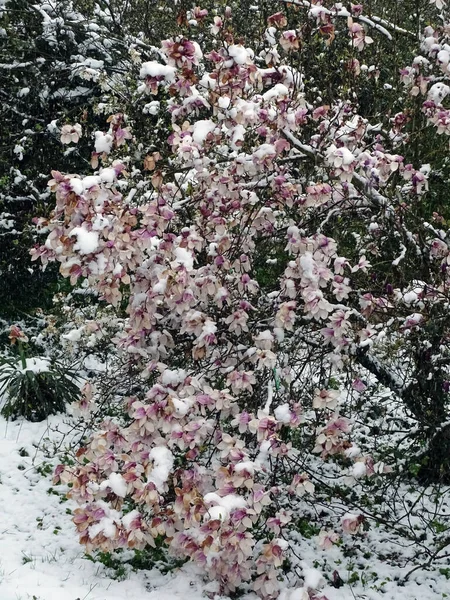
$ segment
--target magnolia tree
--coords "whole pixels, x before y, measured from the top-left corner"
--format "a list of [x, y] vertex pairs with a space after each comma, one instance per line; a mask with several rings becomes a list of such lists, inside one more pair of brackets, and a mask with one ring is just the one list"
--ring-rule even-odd
[[[59, 262], [62, 275], [96, 290], [103, 301], [128, 314], [113, 342], [137, 372], [135, 394], [127, 398], [122, 416], [103, 420], [80, 449], [76, 466], [58, 466], [55, 479], [70, 485], [70, 494], [80, 505], [73, 518], [87, 551], [164, 546], [175, 556], [195, 561], [229, 593], [248, 583], [261, 598], [277, 597], [284, 573], [300, 565], [295, 549], [297, 523], [326, 473], [329, 496], [335, 483], [387, 478], [393, 469], [356, 445], [361, 420], [351, 418], [350, 408], [375, 380], [402, 399], [427, 477], [442, 477], [447, 457], [436, 452], [448, 438], [447, 390], [448, 239], [444, 216], [430, 213], [429, 223], [421, 217], [434, 167], [405, 160], [418, 115], [422, 130], [447, 135], [449, 118], [445, 103], [450, 56], [443, 2], [435, 2], [436, 26], [425, 29], [419, 54], [398, 74], [403, 88], [398, 110], [374, 121], [361, 114], [357, 93], [375, 70], [364, 64], [364, 53], [380, 35], [387, 44], [400, 29], [385, 19], [365, 16], [363, 6], [300, 2], [268, 17], [267, 28], [251, 49], [230, 30], [231, 8], [218, 15], [196, 6], [187, 16], [203, 34], [165, 39], [149, 61], [136, 52], [140, 78], [130, 110], [139, 110], [149, 122], [141, 132], [126, 111], [109, 116], [107, 131], [95, 131], [91, 174], [77, 175], [54, 171], [49, 185], [57, 200], [44, 245], [33, 250], [33, 259]], [[305, 28], [319, 32], [325, 50], [337, 41], [350, 52], [342, 67], [354, 87], [334, 90], [327, 105], [300, 60]], [[322, 530], [318, 541], [326, 549], [342, 536], [359, 534], [363, 526], [363, 513], [343, 510], [334, 515], [333, 528]], [[306, 576], [298, 598], [321, 598], [316, 579]], [[61, 142], [74, 145], [83, 132], [79, 123], [61, 129]], [[95, 391], [88, 382], [80, 410], [93, 411]], [[148, 131], [158, 129], [158, 141]]]

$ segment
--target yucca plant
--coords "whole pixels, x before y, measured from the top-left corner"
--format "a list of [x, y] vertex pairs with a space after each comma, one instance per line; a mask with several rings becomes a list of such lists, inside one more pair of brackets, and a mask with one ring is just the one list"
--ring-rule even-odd
[[4, 417], [13, 419], [22, 416], [31, 421], [41, 421], [50, 415], [65, 411], [66, 405], [77, 400], [79, 396], [78, 377], [74, 369], [69, 369], [59, 361], [43, 357], [36, 357], [26, 358], [24, 344], [28, 340], [21, 330], [14, 326], [11, 330], [10, 338], [13, 343], [18, 342], [19, 357], [9, 356], [0, 358], [0, 397], [3, 397], [1, 412]]

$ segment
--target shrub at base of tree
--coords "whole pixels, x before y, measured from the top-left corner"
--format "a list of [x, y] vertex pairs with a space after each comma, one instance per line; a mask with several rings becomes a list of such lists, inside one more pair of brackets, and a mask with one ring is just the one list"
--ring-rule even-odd
[[29, 340], [22, 330], [15, 325], [11, 329], [10, 338], [12, 343], [17, 343], [19, 351], [19, 357], [8, 356], [0, 358], [0, 395], [4, 395], [0, 413], [8, 419], [23, 417], [31, 421], [42, 421], [50, 415], [65, 412], [67, 405], [72, 403], [79, 399], [80, 391], [76, 383], [78, 379], [77, 374], [58, 361], [44, 357], [26, 357], [24, 345]]

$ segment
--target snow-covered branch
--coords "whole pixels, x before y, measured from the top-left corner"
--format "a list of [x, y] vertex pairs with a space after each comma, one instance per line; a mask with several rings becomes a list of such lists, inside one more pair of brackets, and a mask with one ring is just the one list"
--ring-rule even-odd
[[417, 38], [416, 33], [398, 26], [397, 25], [377, 16], [366, 17], [366, 15], [356, 14], [346, 9], [339, 5], [339, 8], [333, 9], [328, 9], [321, 5], [317, 5], [313, 4], [307, 0], [282, 0], [282, 2], [289, 5], [290, 4], [310, 9], [310, 14], [317, 15], [323, 13], [331, 16], [332, 17], [351, 18], [355, 21], [359, 21], [367, 25], [369, 28], [374, 29], [388, 38], [388, 40], [392, 41], [392, 36], [390, 31], [411, 37], [415, 39]]

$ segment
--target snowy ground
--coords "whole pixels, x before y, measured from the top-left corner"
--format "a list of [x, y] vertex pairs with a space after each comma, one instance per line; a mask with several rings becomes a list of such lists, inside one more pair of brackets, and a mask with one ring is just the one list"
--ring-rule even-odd
[[[189, 567], [171, 575], [162, 575], [154, 571], [131, 572], [123, 582], [111, 578], [112, 573], [101, 564], [86, 560], [78, 543], [69, 513], [75, 507], [69, 502], [62, 502], [58, 493], [52, 493], [51, 474], [53, 467], [50, 457], [55, 444], [61, 443], [61, 435], [53, 430], [67, 428], [60, 417], [54, 417], [47, 423], [7, 422], [0, 417], [0, 600], [171, 600], [182, 599], [197, 600], [209, 598], [200, 577]], [[450, 579], [446, 578], [442, 564], [429, 571], [418, 570], [406, 585], [398, 584], [405, 571], [385, 564], [376, 557], [376, 548], [372, 548], [372, 557], [368, 560], [360, 556], [355, 556], [355, 569], [366, 571], [362, 582], [349, 583], [338, 589], [326, 586], [322, 591], [328, 600], [366, 599], [371, 600], [437, 600], [450, 597]], [[349, 581], [348, 562], [343, 561], [338, 548], [334, 548], [326, 555], [318, 550], [312, 539], [300, 548], [307, 565], [312, 565], [317, 556], [323, 557], [319, 563], [327, 565], [327, 571], [337, 568], [341, 577]], [[388, 546], [390, 542], [385, 539], [367, 539], [367, 543]], [[297, 595], [287, 593], [284, 600], [297, 600]]]

